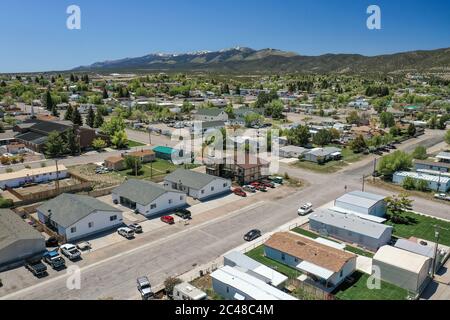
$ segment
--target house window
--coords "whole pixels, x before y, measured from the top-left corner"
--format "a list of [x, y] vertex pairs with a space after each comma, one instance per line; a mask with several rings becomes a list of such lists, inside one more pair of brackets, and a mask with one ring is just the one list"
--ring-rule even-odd
[[183, 199], [183, 196], [180, 196], [180, 201], [184, 200]]
[[89, 228], [93, 228], [94, 224], [94, 222], [89, 222], [88, 225]]
[[281, 255], [281, 258], [284, 262], [285, 258], [285, 254], [283, 252]]
[[201, 194], [204, 194], [204, 190], [201, 190]]
[[114, 221], [117, 220], [117, 215], [112, 215], [114, 216], [110, 216], [110, 221]]
[[76, 233], [76, 227], [73, 227], [70, 229], [71, 233]]
[[340, 272], [340, 276], [342, 279], [343, 275], [343, 270], [341, 270]]
[[226, 289], [227, 293], [229, 293], [229, 288], [228, 285]]
[[229, 185], [226, 183], [224, 183], [223, 186], [225, 188]]
[[212, 191], [214, 191], [214, 187], [212, 185], [211, 190]]
[[171, 204], [172, 204], [173, 200], [172, 202], [172, 199], [169, 199], [168, 203]]
[[156, 204], [152, 204], [150, 207], [150, 209], [154, 209], [158, 206]]

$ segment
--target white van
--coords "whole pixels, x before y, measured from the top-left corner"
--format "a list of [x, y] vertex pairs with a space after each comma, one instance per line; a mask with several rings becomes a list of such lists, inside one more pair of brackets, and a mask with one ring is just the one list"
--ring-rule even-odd
[[127, 227], [122, 227], [117, 230], [120, 235], [128, 239], [134, 238], [134, 234], [135, 234], [134, 230], [131, 229]]

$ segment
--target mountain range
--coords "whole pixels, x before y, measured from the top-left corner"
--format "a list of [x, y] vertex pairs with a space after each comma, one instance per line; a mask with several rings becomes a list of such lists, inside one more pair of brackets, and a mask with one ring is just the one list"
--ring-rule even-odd
[[273, 49], [256, 50], [244, 47], [237, 47], [213, 52], [205, 51], [178, 54], [154, 53], [140, 57], [98, 62], [88, 66], [82, 66], [72, 70], [77, 71], [90, 71], [101, 72], [124, 71], [142, 72], [155, 71], [198, 71], [244, 73], [290, 73], [294, 72], [315, 73], [385, 73], [409, 71], [450, 71], [450, 48], [414, 51], [386, 55], [370, 56], [365, 56], [357, 54], [328, 54], [317, 56], [304, 56], [296, 53]]

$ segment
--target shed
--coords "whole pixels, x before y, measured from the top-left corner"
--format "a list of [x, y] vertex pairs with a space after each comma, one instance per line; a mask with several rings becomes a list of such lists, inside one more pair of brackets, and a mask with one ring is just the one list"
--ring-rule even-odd
[[386, 213], [386, 209], [385, 196], [383, 196], [367, 192], [355, 191], [347, 193], [335, 200], [334, 206], [340, 208], [353, 211], [361, 214], [372, 215], [380, 217], [384, 217]]

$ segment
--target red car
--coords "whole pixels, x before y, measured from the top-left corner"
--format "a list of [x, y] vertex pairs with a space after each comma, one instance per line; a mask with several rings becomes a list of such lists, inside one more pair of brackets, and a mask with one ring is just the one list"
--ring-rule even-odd
[[264, 180], [262, 182], [261, 180], [261, 185], [265, 186], [267, 188], [275, 188], [275, 186], [272, 182]]
[[262, 184], [258, 182], [255, 182], [251, 183], [251, 186], [256, 187], [254, 188], [260, 191], [265, 192], [267, 191], [266, 187]]
[[169, 224], [174, 224], [175, 222], [173, 217], [171, 216], [162, 216], [161, 219], [162, 222]]
[[244, 191], [240, 188], [235, 188], [233, 191], [233, 193], [237, 195], [242, 197], [246, 197], [247, 195], [245, 191]]

